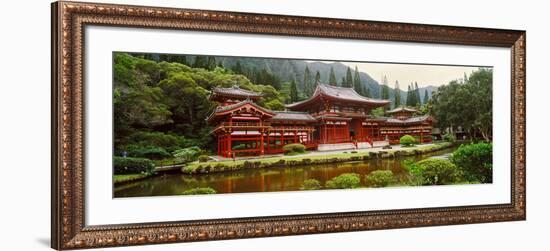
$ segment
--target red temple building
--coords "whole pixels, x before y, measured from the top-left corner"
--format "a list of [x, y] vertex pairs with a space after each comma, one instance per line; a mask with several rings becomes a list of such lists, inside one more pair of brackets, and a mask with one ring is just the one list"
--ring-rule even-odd
[[351, 88], [337, 87], [318, 82], [315, 91], [311, 97], [303, 101], [287, 105], [287, 111], [273, 111], [262, 107], [256, 103], [261, 99], [262, 94], [242, 89], [236, 86], [228, 88], [214, 88], [209, 99], [218, 103], [218, 107], [206, 119], [209, 124], [215, 126], [211, 133], [217, 138], [217, 147], [218, 155], [225, 157], [232, 157], [238, 155], [257, 155], [282, 153], [284, 144], [299, 143], [305, 145], [307, 149], [328, 150], [351, 149], [365, 148], [393, 143], [397, 143], [402, 135], [409, 134], [415, 136], [422, 142], [431, 142], [432, 120], [430, 116], [413, 117], [415, 110], [408, 108], [397, 108], [388, 112], [392, 117], [374, 118], [368, 114], [373, 109], [389, 105], [390, 101], [364, 97], [360, 95]]

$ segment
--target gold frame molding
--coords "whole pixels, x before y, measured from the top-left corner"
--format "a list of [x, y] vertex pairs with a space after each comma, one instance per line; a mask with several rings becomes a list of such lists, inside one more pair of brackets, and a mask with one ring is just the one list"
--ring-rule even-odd
[[[383, 229], [522, 220], [526, 219], [525, 149], [526, 97], [526, 42], [525, 31], [492, 29], [337, 19], [197, 10], [73, 2], [54, 2], [52, 6], [52, 94], [52, 237], [51, 246], [56, 249], [70, 249], [227, 239]], [[511, 203], [507, 204], [354, 212], [342, 212], [285, 216], [241, 218], [93, 226], [85, 226], [84, 149], [84, 77], [84, 28], [88, 25], [96, 25], [204, 31], [266, 34], [328, 38], [375, 40], [503, 47], [511, 49], [512, 110], [511, 149]]]

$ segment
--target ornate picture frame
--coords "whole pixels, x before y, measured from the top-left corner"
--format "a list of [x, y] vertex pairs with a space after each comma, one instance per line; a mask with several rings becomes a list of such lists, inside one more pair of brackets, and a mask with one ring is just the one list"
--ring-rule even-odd
[[[52, 166], [51, 180], [52, 198], [52, 248], [61, 249], [89, 248], [243, 238], [400, 228], [526, 220], [526, 159], [526, 102], [526, 35], [525, 31], [368, 21], [213, 11], [71, 2], [54, 2], [52, 6]], [[468, 45], [509, 48], [511, 52], [511, 168], [511, 203], [486, 205], [331, 213], [186, 221], [86, 226], [85, 179], [85, 150], [84, 77], [85, 73], [84, 60], [84, 27], [88, 25], [112, 26], [142, 28], [261, 34], [310, 37], [459, 45]]]

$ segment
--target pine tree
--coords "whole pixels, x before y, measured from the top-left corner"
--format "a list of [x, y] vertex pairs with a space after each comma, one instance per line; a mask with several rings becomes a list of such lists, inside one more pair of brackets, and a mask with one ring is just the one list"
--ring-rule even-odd
[[297, 102], [298, 100], [298, 92], [296, 84], [297, 83], [293, 80], [290, 85], [290, 96], [291, 102]]
[[303, 84], [304, 88], [304, 92], [307, 97], [311, 96], [312, 92], [313, 92], [311, 78], [311, 74], [309, 69], [307, 65], [306, 64], [305, 70]]
[[429, 101], [428, 91], [426, 88], [425, 91], [423, 100], [423, 104], [426, 105]]
[[401, 97], [400, 92], [399, 83], [396, 79], [394, 93], [395, 105], [393, 106], [397, 107], [401, 106]]
[[216, 66], [216, 61], [215, 57], [211, 56], [208, 56], [207, 61], [207, 69], [210, 70], [214, 70]]
[[337, 85], [337, 82], [335, 73], [333, 67], [331, 67], [329, 78], [329, 84], [335, 86]]
[[415, 80], [415, 102], [414, 106], [420, 106], [422, 105], [420, 95], [420, 90], [419, 90], [417, 82]]
[[204, 56], [196, 56], [193, 66], [193, 68], [202, 68], [207, 69], [207, 58]]
[[347, 85], [347, 81], [345, 77], [342, 77], [340, 85], [341, 87], [345, 87]]
[[364, 85], [363, 87], [361, 82], [360, 75], [361, 74], [359, 74], [357, 66], [356, 65], [354, 75], [353, 86], [356, 92], [357, 92], [362, 95], [364, 95]]
[[316, 73], [315, 80], [315, 84], [316, 84], [321, 81], [321, 78], [320, 73], [318, 70]]
[[242, 74], [243, 72], [243, 71], [240, 61], [237, 61], [233, 70], [236, 74]]
[[346, 76], [346, 80], [344, 88], [345, 87], [352, 88], [353, 86], [353, 79], [350, 67], [347, 68]]
[[406, 99], [406, 106], [411, 106], [412, 102], [411, 99], [412, 101], [412, 97], [411, 86], [409, 85], [408, 87]]

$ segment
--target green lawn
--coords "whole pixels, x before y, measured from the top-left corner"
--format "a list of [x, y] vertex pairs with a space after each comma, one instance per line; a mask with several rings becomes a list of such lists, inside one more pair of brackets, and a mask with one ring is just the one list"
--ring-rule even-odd
[[253, 159], [231, 160], [227, 160], [215, 162], [200, 162], [196, 161], [187, 165], [184, 169], [189, 172], [193, 172], [198, 168], [219, 164], [223, 164], [223, 166], [228, 167], [242, 166], [247, 162], [260, 162], [264, 164], [271, 164], [281, 160], [290, 161], [301, 161], [305, 159], [313, 160], [330, 159], [350, 159], [353, 157], [361, 157], [367, 155], [371, 152], [384, 152], [391, 156], [396, 152], [403, 151], [412, 155], [416, 153], [413, 151], [425, 151], [425, 152], [442, 149], [452, 146], [452, 143], [444, 142], [431, 145], [420, 145], [398, 149], [383, 149], [379, 148], [375, 149], [369, 149], [351, 150], [339, 152], [335, 152], [324, 154], [311, 154], [311, 152], [305, 154], [293, 156], [282, 156], [284, 155], [277, 156]]
[[118, 183], [122, 183], [137, 180], [145, 178], [151, 175], [149, 174], [115, 174], [114, 177], [114, 183], [116, 184]]

